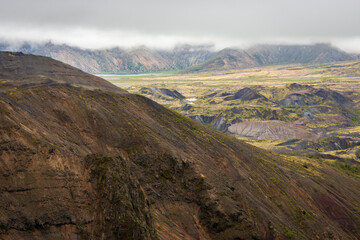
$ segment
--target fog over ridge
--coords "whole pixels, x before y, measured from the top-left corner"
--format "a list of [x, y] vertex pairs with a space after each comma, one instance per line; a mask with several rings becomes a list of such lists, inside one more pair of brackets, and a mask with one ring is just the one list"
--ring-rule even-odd
[[318, 42], [330, 43], [348, 52], [360, 52], [360, 30], [357, 25], [360, 21], [360, 15], [357, 11], [360, 7], [360, 1], [356, 0], [307, 0], [299, 1], [275, 0], [271, 1], [259, 0], [245, 0], [239, 1], [231, 0], [221, 1], [217, 0], [175, 1], [156, 0], [152, 1], [139, 0], [129, 1], [115, 1], [111, 0], [97, 1], [91, 0], [65, 1], [41, 0], [27, 1], [23, 0], [13, 1], [0, 0], [2, 7], [0, 11], [0, 38], [12, 41], [20, 40], [37, 41], [51, 41], [59, 44], [64, 43], [84, 48], [95, 48], [128, 47], [144, 45], [154, 48], [171, 48], [180, 43], [201, 44], [214, 44], [217, 49], [228, 47], [246, 48], [255, 44], [310, 44]]

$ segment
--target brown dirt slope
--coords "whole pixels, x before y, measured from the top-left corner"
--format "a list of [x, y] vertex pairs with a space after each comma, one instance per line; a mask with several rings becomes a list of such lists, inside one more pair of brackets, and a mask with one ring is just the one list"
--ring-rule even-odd
[[25, 54], [18, 52], [0, 52], [0, 78], [3, 87], [8, 85], [26, 87], [33, 87], [36, 85], [73, 84], [71, 85], [81, 87], [88, 89], [100, 89], [113, 92], [122, 93], [126, 93], [126, 91], [118, 88], [104, 79], [91, 75], [71, 66], [58, 61], [56, 61], [48, 57], [43, 57]]
[[[9, 53], [1, 53], [0, 71], [7, 85], [0, 88], [0, 239], [261, 239], [360, 239], [359, 197], [360, 193], [360, 180], [345, 175], [317, 162], [310, 162], [305, 169], [299, 159], [289, 159], [259, 149], [208, 128], [165, 108], [146, 98], [123, 91], [116, 92], [63, 83], [30, 85], [41, 76], [53, 77], [42, 64], [51, 67], [60, 66], [58, 62], [47, 58], [44, 64], [35, 56], [25, 56], [33, 61], [22, 61], [23, 55], [14, 55], [9, 59]], [[91, 75], [80, 75], [77, 70], [71, 71], [63, 64], [67, 76], [63, 79], [88, 78], [90, 87], [94, 84]], [[27, 72], [29, 78], [21, 84], [11, 85], [23, 71], [31, 66], [35, 69]], [[17, 63], [9, 67], [8, 61], [14, 58]], [[39, 60], [40, 66], [32, 65]]]

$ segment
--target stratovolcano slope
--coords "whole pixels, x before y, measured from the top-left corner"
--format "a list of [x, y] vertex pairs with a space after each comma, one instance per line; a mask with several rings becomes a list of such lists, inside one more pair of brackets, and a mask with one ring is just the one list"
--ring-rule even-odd
[[360, 184], [359, 180], [313, 160], [284, 156], [256, 148], [197, 123], [142, 96], [130, 94], [109, 84], [105, 81], [49, 58], [1, 52], [0, 74], [1, 78], [0, 93], [0, 239], [288, 239], [360, 239]]

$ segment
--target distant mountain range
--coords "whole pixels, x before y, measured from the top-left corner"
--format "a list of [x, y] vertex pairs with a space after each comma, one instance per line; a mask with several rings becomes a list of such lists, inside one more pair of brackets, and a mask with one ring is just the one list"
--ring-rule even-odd
[[261, 66], [287, 64], [311, 64], [355, 60], [359, 59], [359, 56], [345, 52], [328, 44], [316, 44], [312, 45], [258, 45], [246, 50], [235, 49], [227, 48], [220, 51], [215, 54], [208, 60], [200, 64], [185, 69], [184, 72], [202, 72], [220, 70], [229, 70]]
[[89, 73], [140, 73], [166, 71], [181, 71], [185, 73], [237, 69], [268, 65], [291, 64], [297, 63], [304, 64], [324, 63], [331, 62], [356, 60], [360, 59], [359, 55], [347, 53], [328, 44], [300, 45], [257, 45], [246, 50], [231, 48], [226, 48], [220, 51], [214, 51], [212, 46], [204, 45], [180, 45], [170, 50], [160, 50], [150, 49], [143, 46], [129, 49], [115, 48], [100, 50], [95, 50], [83, 49], [63, 44], [61, 45], [51, 43], [33, 44], [25, 43], [14, 45], [8, 42], [4, 42], [0, 44], [0, 51], [14, 51], [51, 57]]
[[89, 73], [139, 73], [180, 70], [207, 61], [214, 53], [209, 46], [202, 46], [180, 45], [171, 50], [153, 50], [143, 46], [129, 49], [116, 48], [101, 50], [95, 50], [83, 49], [63, 44], [60, 45], [49, 43], [40, 44], [30, 44], [26, 43], [14, 46], [14, 45], [7, 43], [0, 44], [0, 51], [14, 51], [50, 57], [68, 64]]

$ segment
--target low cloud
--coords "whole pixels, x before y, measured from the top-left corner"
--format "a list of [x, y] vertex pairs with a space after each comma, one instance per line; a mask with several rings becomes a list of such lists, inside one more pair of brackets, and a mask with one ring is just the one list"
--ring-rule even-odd
[[238, 47], [245, 48], [258, 43], [307, 44], [317, 42], [326, 42], [351, 52], [360, 52], [360, 30], [358, 26], [360, 19], [358, 12], [360, 8], [360, 1], [356, 0], [295, 0], [291, 1], [285, 0], [244, 0], [240, 1], [230, 0], [217, 1], [213, 0], [181, 1], [162, 0], [148, 1], [142, 0], [126, 1], [113, 1], [109, 0], [99, 1], [84, 0], [72, 1], [37, 0], [27, 1], [23, 0], [9, 1], [0, 0], [1, 5], [0, 14], [0, 38], [15, 41], [23, 40], [34, 41], [51, 41], [57, 43], [64, 43], [85, 48], [106, 48], [118, 46], [127, 47], [142, 45], [158, 48], [170, 48], [179, 43], [202, 44], [214, 44], [218, 49], [226, 47]]

